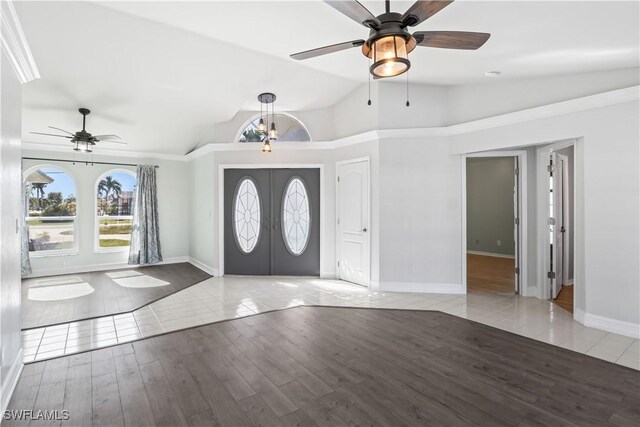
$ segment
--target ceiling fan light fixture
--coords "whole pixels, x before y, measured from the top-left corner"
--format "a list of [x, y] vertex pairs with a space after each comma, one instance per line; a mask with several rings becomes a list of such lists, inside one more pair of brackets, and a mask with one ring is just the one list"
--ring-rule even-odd
[[372, 41], [370, 54], [373, 60], [370, 71], [374, 76], [382, 78], [397, 76], [407, 71], [411, 65], [408, 57], [408, 53], [412, 47], [415, 47], [415, 43], [410, 43], [403, 37], [399, 35], [388, 35]]
[[74, 151], [87, 153], [91, 153], [92, 151], [89, 143], [85, 141], [76, 141], [75, 144]]

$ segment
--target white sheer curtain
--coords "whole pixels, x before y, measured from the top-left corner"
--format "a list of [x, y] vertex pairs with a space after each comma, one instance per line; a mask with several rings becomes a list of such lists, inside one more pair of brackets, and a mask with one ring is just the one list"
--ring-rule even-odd
[[133, 219], [130, 250], [128, 264], [153, 264], [158, 263], [162, 261], [161, 248], [159, 234], [158, 205], [156, 185], [156, 167], [152, 165], [138, 165], [137, 170], [137, 186], [135, 191], [133, 209]]

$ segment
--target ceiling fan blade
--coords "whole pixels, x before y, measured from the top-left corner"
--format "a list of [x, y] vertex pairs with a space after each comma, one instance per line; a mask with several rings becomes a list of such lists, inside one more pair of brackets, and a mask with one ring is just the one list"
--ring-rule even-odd
[[413, 34], [419, 46], [439, 48], [474, 50], [480, 48], [490, 37], [489, 33], [466, 32], [452, 31], [420, 31]]
[[411, 26], [415, 26], [419, 24], [434, 15], [454, 1], [455, 0], [418, 0], [406, 11], [402, 17], [402, 23], [403, 27]]
[[371, 28], [377, 28], [380, 26], [380, 22], [369, 10], [356, 0], [323, 0], [327, 4], [353, 20], [366, 27]]
[[95, 135], [92, 137], [98, 140], [115, 139], [122, 139], [119, 136], [111, 134], [107, 134], [103, 135]]
[[361, 46], [366, 42], [363, 40], [352, 40], [354, 41], [345, 42], [322, 47], [301, 52], [290, 55], [291, 58], [297, 60], [301, 60], [315, 57], [336, 52], [355, 47]]
[[50, 136], [61, 137], [71, 139], [73, 138], [71, 136], [61, 135], [51, 134], [47, 133], [35, 132], [29, 132], [33, 134], [34, 134]]
[[102, 139], [104, 140], [99, 140], [99, 142], [110, 143], [120, 144], [127, 145], [128, 143], [124, 141], [106, 140]]
[[49, 128], [61, 131], [62, 132], [66, 133], [72, 136], [75, 136], [75, 134], [71, 132], [64, 130], [63, 129], [51, 126], [48, 126]]

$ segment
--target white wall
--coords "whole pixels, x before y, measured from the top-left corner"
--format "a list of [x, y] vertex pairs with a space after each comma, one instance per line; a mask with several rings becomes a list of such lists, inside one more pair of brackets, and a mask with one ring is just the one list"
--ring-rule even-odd
[[0, 410], [4, 411], [22, 366], [21, 319], [20, 310], [21, 304], [20, 229], [16, 228], [21, 215], [21, 182], [20, 159], [21, 129], [21, 85], [8, 61], [3, 47], [2, 51], [0, 77], [1, 82], [0, 117], [0, 216], [2, 220], [0, 224], [0, 376]]
[[411, 139], [387, 139], [380, 142], [380, 287], [385, 290], [435, 292], [463, 292], [461, 246], [462, 237], [461, 178], [461, 157], [450, 154], [448, 138], [443, 137]]
[[[128, 251], [112, 253], [100, 252], [96, 250], [95, 233], [96, 221], [95, 212], [97, 179], [106, 172], [113, 169], [127, 169], [135, 172], [135, 167], [127, 167], [103, 165], [86, 165], [82, 163], [73, 164], [53, 161], [44, 162], [33, 160], [23, 160], [23, 167], [25, 171], [31, 167], [44, 163], [60, 167], [69, 173], [76, 181], [77, 213], [76, 225], [78, 244], [78, 253], [72, 255], [39, 257], [33, 254], [31, 261], [34, 276], [73, 271], [88, 271], [98, 268], [118, 267], [127, 264]], [[187, 257], [189, 253], [189, 167], [188, 162], [151, 159], [94, 155], [94, 160], [118, 163], [127, 163], [156, 164], [160, 166], [157, 171], [158, 203], [162, 251], [165, 261]], [[23, 150], [22, 157], [72, 159], [72, 150], [68, 153]]]

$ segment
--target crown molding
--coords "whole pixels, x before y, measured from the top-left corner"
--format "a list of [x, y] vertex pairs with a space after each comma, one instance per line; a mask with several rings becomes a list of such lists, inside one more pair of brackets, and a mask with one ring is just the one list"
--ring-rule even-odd
[[[620, 89], [519, 111], [453, 125], [440, 127], [387, 129], [373, 130], [330, 141], [296, 142], [277, 142], [277, 149], [290, 151], [299, 150], [324, 150], [335, 149], [364, 143], [388, 140], [446, 137], [464, 134], [567, 114], [640, 100], [640, 86], [633, 86], [628, 88]], [[101, 149], [97, 156], [131, 157], [179, 161], [191, 161], [211, 153], [223, 151], [256, 151], [257, 144], [247, 143], [231, 142], [233, 143], [209, 143], [184, 155], [147, 152], [138, 152], [107, 149]], [[70, 147], [64, 145], [23, 142], [23, 149], [68, 152]]]
[[19, 80], [22, 84], [27, 83], [40, 77], [40, 75], [13, 5], [12, 0], [2, 0], [0, 8], [2, 49], [6, 54]]

